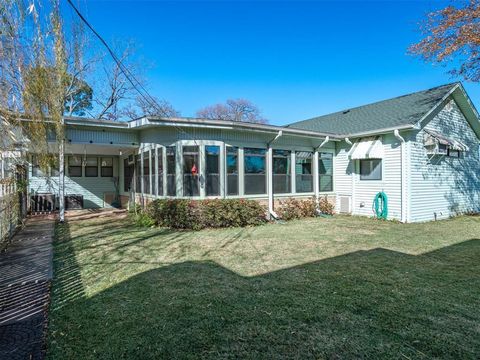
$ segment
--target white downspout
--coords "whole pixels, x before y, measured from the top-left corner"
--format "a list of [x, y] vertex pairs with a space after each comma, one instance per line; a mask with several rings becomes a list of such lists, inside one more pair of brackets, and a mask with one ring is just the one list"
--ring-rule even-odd
[[406, 214], [406, 179], [405, 148], [405, 140], [400, 134], [398, 129], [394, 129], [394, 135], [401, 143], [401, 149], [400, 153], [401, 157], [401, 222], [404, 223], [407, 221]]
[[315, 186], [314, 190], [316, 203], [318, 209], [319, 195], [319, 166], [318, 168], [319, 160], [319, 154], [318, 152], [320, 148], [321, 148], [328, 143], [330, 139], [328, 135], [326, 137], [322, 143], [315, 149], [314, 154], [314, 162], [313, 166], [314, 174], [314, 186]]
[[353, 144], [349, 138], [347, 137], [344, 139], [347, 144], [349, 145], [353, 145]]
[[276, 136], [272, 140], [267, 143], [268, 169], [268, 177], [267, 175], [268, 182], [267, 186], [268, 190], [268, 213], [270, 218], [278, 219], [280, 217], [275, 213], [274, 208], [273, 184], [273, 150], [270, 145], [277, 140], [283, 135], [283, 131], [281, 129]]

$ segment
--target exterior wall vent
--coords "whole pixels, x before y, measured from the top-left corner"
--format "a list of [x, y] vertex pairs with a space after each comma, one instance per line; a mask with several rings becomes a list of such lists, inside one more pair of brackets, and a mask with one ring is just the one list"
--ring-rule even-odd
[[340, 213], [347, 214], [351, 214], [351, 198], [348, 196], [341, 196], [339, 197], [340, 207]]

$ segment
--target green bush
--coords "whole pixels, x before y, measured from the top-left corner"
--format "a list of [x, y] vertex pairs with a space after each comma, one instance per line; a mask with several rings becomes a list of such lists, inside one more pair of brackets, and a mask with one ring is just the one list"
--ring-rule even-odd
[[147, 207], [145, 211], [155, 222], [158, 226], [180, 229], [190, 229], [197, 230], [205, 228], [239, 227], [259, 225], [265, 222], [265, 209], [257, 202], [252, 200], [234, 199], [226, 199], [204, 200], [199, 201], [184, 199], [159, 199], [150, 203]]

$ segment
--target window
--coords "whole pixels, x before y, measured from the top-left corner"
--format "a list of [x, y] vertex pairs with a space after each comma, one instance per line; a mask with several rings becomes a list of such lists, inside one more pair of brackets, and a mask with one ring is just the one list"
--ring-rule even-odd
[[273, 150], [273, 189], [274, 193], [291, 193], [291, 169], [290, 165], [291, 161], [291, 152], [286, 150]]
[[101, 160], [101, 176], [104, 177], [113, 177], [113, 158], [111, 157], [102, 157]]
[[70, 156], [68, 159], [68, 172], [70, 177], [81, 177], [82, 175], [82, 160], [80, 156]]
[[129, 164], [129, 159], [127, 158], [128, 159], [124, 159], [124, 192], [128, 192], [132, 190], [133, 183], [132, 185], [132, 180], [134, 176], [134, 166], [133, 164]]
[[50, 160], [49, 162], [50, 172], [51, 176], [56, 177], [60, 175], [60, 172], [59, 159], [57, 156], [53, 156]]
[[[43, 172], [41, 171], [40, 166], [38, 161], [38, 157], [34, 155], [32, 155], [32, 177], [39, 177], [44, 176]], [[5, 172], [7, 169], [7, 159], [6, 157], [4, 166]], [[5, 177], [7, 177], [6, 174]]]
[[175, 146], [166, 147], [167, 169], [166, 168], [167, 174], [167, 196], [176, 196], [176, 150]]
[[220, 195], [220, 146], [205, 146], [206, 160], [206, 196], [216, 196]]
[[143, 182], [143, 193], [148, 194], [150, 194], [150, 159], [149, 152], [148, 150], [143, 153], [143, 178], [142, 176]]
[[313, 152], [296, 152], [295, 163], [296, 185], [296, 192], [299, 193], [313, 192], [313, 179], [312, 164]]
[[244, 180], [245, 194], [266, 194], [266, 149], [244, 148]]
[[158, 170], [158, 191], [157, 195], [162, 196], [164, 195], [163, 180], [163, 148], [158, 148], [157, 150]]
[[98, 177], [98, 159], [95, 157], [87, 157], [85, 163], [85, 177]]
[[451, 157], [460, 158], [461, 156], [461, 152], [458, 150], [454, 150], [449, 148], [448, 151], [448, 156]]
[[199, 181], [199, 150], [198, 146], [183, 146], [183, 192], [184, 196], [199, 196], [199, 190], [200, 186]]
[[380, 159], [367, 159], [363, 160], [360, 160], [360, 180], [382, 180], [382, 160]]
[[227, 179], [227, 195], [238, 195], [238, 147], [227, 146], [226, 151], [226, 157]]
[[319, 192], [329, 192], [333, 191], [333, 153], [319, 153]]
[[152, 177], [151, 175], [152, 191], [152, 195], [156, 195], [157, 194], [156, 185], [156, 153], [155, 149], [152, 149], [151, 152], [151, 169]]

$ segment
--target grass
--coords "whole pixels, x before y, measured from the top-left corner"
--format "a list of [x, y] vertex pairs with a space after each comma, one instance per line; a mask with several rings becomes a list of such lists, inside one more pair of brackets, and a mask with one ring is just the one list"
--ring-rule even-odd
[[338, 216], [330, 219], [308, 219], [291, 222], [285, 225], [271, 224], [254, 228], [183, 232], [135, 227], [127, 218], [111, 217], [69, 222], [57, 227], [54, 261], [55, 272], [50, 313], [48, 359], [104, 359], [237, 358], [247, 359], [284, 358], [397, 358], [412, 359], [435, 358], [479, 358], [480, 352], [480, 217], [464, 217], [432, 223], [406, 225], [363, 218]]

